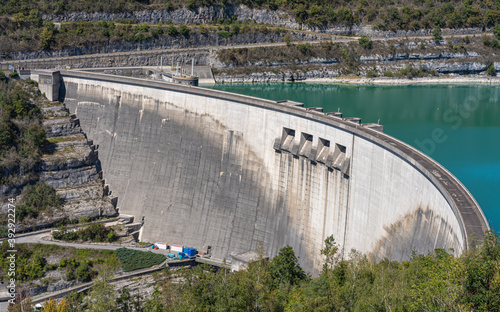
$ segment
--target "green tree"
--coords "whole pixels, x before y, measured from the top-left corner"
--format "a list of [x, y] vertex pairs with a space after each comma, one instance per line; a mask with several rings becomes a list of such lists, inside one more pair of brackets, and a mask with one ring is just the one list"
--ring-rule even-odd
[[488, 75], [492, 76], [496, 76], [496, 70], [493, 63], [492, 63], [487, 67], [487, 71]]
[[437, 26], [433, 29], [432, 33], [434, 38], [434, 40], [437, 44], [441, 39], [442, 41], [442, 35], [441, 28], [438, 26]]
[[325, 257], [325, 261], [323, 267], [323, 273], [326, 273], [332, 270], [338, 262], [338, 257], [337, 253], [339, 249], [333, 237], [333, 234], [325, 239], [325, 245], [323, 249], [321, 249], [321, 254]]
[[173, 25], [170, 25], [167, 30], [168, 35], [171, 36], [177, 36], [179, 33], [178, 29]]
[[101, 312], [114, 311], [116, 308], [116, 294], [113, 286], [109, 284], [110, 274], [110, 268], [105, 267], [101, 267], [98, 277], [94, 281], [88, 296], [86, 297], [85, 302], [89, 310], [93, 312]]
[[39, 181], [34, 185], [26, 187], [22, 194], [21, 199], [21, 204], [17, 206], [16, 212], [18, 215], [18, 219], [21, 221], [28, 216], [35, 218], [37, 218], [40, 212], [45, 210], [50, 207], [59, 208], [62, 204], [62, 200], [58, 194], [57, 196], [55, 189], [44, 182]]
[[275, 288], [282, 284], [289, 285], [296, 285], [301, 281], [306, 279], [307, 275], [298, 263], [298, 259], [296, 256], [292, 247], [287, 245], [280, 250], [277, 256], [274, 257], [269, 265], [269, 269]]
[[43, 26], [40, 33], [40, 42], [42, 50], [47, 50], [51, 48], [51, 46], [55, 41], [55, 28], [54, 24], [50, 21], [44, 21]]
[[493, 28], [493, 33], [496, 38], [500, 40], [500, 24], [496, 24]]
[[190, 33], [190, 29], [184, 25], [181, 25], [179, 31], [180, 34], [184, 36], [188, 36]]
[[368, 36], [364, 35], [362, 35], [358, 40], [359, 43], [361, 47], [363, 47], [365, 49], [371, 49], [372, 47], [372, 42]]

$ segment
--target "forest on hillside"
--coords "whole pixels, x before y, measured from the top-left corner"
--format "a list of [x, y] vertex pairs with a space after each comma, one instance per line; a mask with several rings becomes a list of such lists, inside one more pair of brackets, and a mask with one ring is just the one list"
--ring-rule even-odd
[[483, 27], [491, 27], [500, 20], [500, 0], [452, 0], [448, 1], [436, 0], [336, 0], [332, 1], [320, 0], [189, 0], [185, 1], [177, 0], [119, 0], [113, 1], [91, 0], [60, 0], [56, 1], [44, 0], [1, 0], [0, 5], [0, 14], [28, 14], [32, 10], [37, 10], [41, 13], [47, 13], [60, 14], [70, 12], [126, 12], [144, 10], [173, 10], [185, 8], [192, 10], [196, 10], [201, 7], [224, 7], [243, 4], [249, 7], [270, 10], [280, 10], [288, 13], [302, 23], [312, 26], [342, 25], [347, 26], [360, 23], [372, 25], [378, 30], [416, 30], [438, 26], [442, 28]]
[[[74, 293], [59, 302], [51, 301], [43, 311], [118, 311], [122, 312], [141, 311], [151, 312], [170, 311], [278, 311], [282, 312], [313, 311], [500, 311], [500, 236], [487, 232], [479, 249], [473, 248], [458, 257], [454, 257], [451, 250], [438, 249], [426, 255], [413, 253], [409, 260], [401, 262], [386, 260], [377, 261], [369, 256], [353, 250], [348, 253], [348, 257], [342, 258], [341, 248], [330, 235], [326, 240], [321, 253], [324, 258], [323, 269], [318, 277], [312, 278], [299, 266], [298, 259], [290, 246], [283, 247], [271, 261], [262, 256], [245, 270], [232, 273], [224, 269], [217, 270], [205, 265], [173, 271], [165, 270], [155, 276], [153, 293], [145, 298], [135, 293], [133, 289], [123, 288], [117, 291], [106, 280], [105, 274], [98, 276], [87, 296]], [[21, 311], [21, 307], [17, 304], [10, 311]], [[261, 255], [266, 254], [262, 247], [257, 251]]]

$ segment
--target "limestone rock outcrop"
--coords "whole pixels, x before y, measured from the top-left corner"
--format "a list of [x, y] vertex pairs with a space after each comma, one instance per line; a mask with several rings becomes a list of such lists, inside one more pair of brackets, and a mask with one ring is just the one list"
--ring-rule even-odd
[[[108, 188], [104, 186], [104, 182], [101, 178], [101, 172], [97, 149], [81, 130], [79, 121], [74, 115], [70, 115], [64, 104], [52, 102], [42, 109], [46, 118], [43, 124], [49, 144], [45, 147], [41, 162], [29, 176], [21, 176], [16, 178], [17, 182], [0, 186], [0, 197], [4, 199], [1, 203], [7, 203], [7, 198], [15, 197], [18, 204], [23, 190], [27, 186], [41, 180], [54, 188], [63, 201], [62, 207], [41, 213], [36, 220], [32, 219], [27, 219], [23, 222], [22, 229], [25, 230], [50, 226], [62, 221], [75, 221], [82, 218], [89, 219], [94, 219], [105, 216], [113, 216], [117, 214], [117, 199], [108, 194]], [[2, 213], [7, 212], [7, 205], [2, 205]]]

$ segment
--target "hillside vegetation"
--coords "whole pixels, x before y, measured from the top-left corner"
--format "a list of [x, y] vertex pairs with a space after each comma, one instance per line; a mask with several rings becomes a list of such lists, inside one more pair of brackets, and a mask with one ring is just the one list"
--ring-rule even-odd
[[185, 1], [177, 0], [128, 0], [106, 1], [91, 0], [87, 1], [79, 0], [75, 1], [61, 0], [57, 1], [39, 0], [1, 1], [0, 14], [29, 14], [29, 10], [38, 10], [42, 13], [52, 13], [59, 14], [69, 12], [126, 12], [151, 9], [170, 10], [185, 8], [192, 10], [202, 7], [224, 7], [243, 4], [250, 7], [271, 10], [281, 10], [289, 13], [299, 21], [311, 26], [340, 25], [348, 26], [359, 23], [376, 25], [377, 29], [407, 29], [414, 30], [422, 28], [431, 28], [435, 26], [454, 28], [491, 26], [498, 22], [500, 15], [500, 0], [453, 0], [449, 1], [427, 0], [356, 0], [352, 1], [346, 0], [327, 1], [323, 0], [299, 0], [295, 1], [281, 0], [192, 0]]
[[[231, 273], [221, 268], [217, 270], [205, 265], [173, 272], [162, 272], [168, 277], [156, 276], [155, 291], [145, 298], [139, 295], [131, 296], [127, 288], [119, 292], [108, 289], [105, 302], [100, 302], [99, 310], [93, 310], [88, 301], [96, 300], [97, 289], [104, 289], [97, 282], [87, 300], [69, 300], [59, 311], [81, 311], [89, 308], [93, 311], [143, 311], [147, 312], [174, 311], [275, 311], [279, 312], [324, 311], [486, 311], [494, 312], [500, 310], [500, 237], [489, 233], [485, 235], [482, 246], [476, 250], [472, 249], [457, 258], [440, 248], [427, 255], [412, 254], [410, 260], [402, 262], [391, 261], [387, 259], [378, 262], [368, 256], [352, 250], [345, 259], [340, 254], [341, 248], [332, 237], [327, 238], [321, 253], [324, 257], [324, 266], [319, 276], [313, 279], [305, 273], [298, 263], [298, 259], [290, 246], [285, 246], [271, 261], [261, 257], [251, 264], [246, 270]], [[130, 250], [122, 249], [128, 253], [131, 262], [137, 260]], [[120, 258], [121, 248], [116, 252]], [[264, 250], [259, 247], [261, 256]]]
[[74, 12], [103, 12], [114, 13], [147, 10], [170, 10], [187, 9], [197, 12], [202, 7], [224, 8], [229, 6], [243, 4], [252, 8], [268, 10], [279, 10], [287, 13], [298, 22], [311, 27], [344, 26], [349, 27], [356, 24], [371, 25], [373, 29], [382, 31], [411, 30], [443, 28], [493, 27], [500, 22], [500, 0], [479, 1], [475, 0], [456, 0], [448, 1], [426, 0], [363, 0], [349, 1], [299, 0], [295, 1], [279, 0], [190, 0], [186, 2], [178, 0], [163, 0], [141, 1], [128, 0], [108, 1], [66, 1], [28, 0], [16, 1], [0, 1], [0, 53], [5, 54], [10, 52], [73, 48], [88, 44], [106, 45], [110, 42], [125, 41], [138, 43], [147, 40], [168, 36], [172, 37], [183, 36], [187, 38], [191, 33], [204, 34], [212, 31], [226, 38], [234, 34], [256, 31], [270, 31], [252, 28], [249, 23], [236, 22], [237, 16], [228, 15], [226, 19], [221, 19], [210, 22], [218, 25], [216, 28], [196, 25], [152, 25], [140, 24], [134, 19], [127, 20], [88, 22], [67, 22], [57, 26], [50, 21], [42, 19], [42, 14], [58, 14]]
[[9, 182], [9, 177], [15, 174], [30, 173], [39, 162], [42, 152], [42, 148], [46, 145], [45, 132], [41, 124], [43, 116], [39, 106], [42, 102], [46, 100], [37, 89], [36, 83], [30, 81], [26, 83], [15, 78], [15, 73], [12, 78], [7, 78], [3, 72], [0, 72], [0, 173], [1, 179], [0, 184], [5, 184]]

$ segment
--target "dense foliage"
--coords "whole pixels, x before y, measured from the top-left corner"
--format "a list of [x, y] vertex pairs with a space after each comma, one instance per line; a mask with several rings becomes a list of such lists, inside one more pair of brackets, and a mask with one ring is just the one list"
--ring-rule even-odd
[[93, 261], [86, 259], [82, 261], [78, 261], [76, 258], [72, 257], [68, 259], [64, 258], [59, 262], [59, 267], [66, 269], [66, 276], [68, 281], [75, 280], [84, 281], [88, 281], [97, 275], [97, 271], [93, 269]]
[[343, 25], [350, 26], [357, 23], [375, 24], [378, 29], [409, 29], [432, 28], [436, 26], [451, 28], [493, 26], [500, 19], [500, 0], [453, 0], [449, 1], [427, 0], [339, 0], [335, 1], [315, 0], [298, 0], [294, 1], [282, 0], [190, 0], [186, 1], [176, 0], [128, 0], [106, 1], [91, 0], [87, 1], [77, 0], [73, 1], [61, 0], [57, 1], [39, 0], [5, 0], [0, 2], [0, 14], [27, 14], [31, 10], [38, 10], [43, 13], [88, 12], [125, 12], [152, 9], [170, 10], [184, 8], [195, 10], [200, 7], [215, 6], [221, 7], [244, 4], [250, 7], [274, 10], [279, 9], [290, 13], [299, 21], [312, 26], [335, 25]]
[[28, 185], [23, 191], [21, 198], [21, 203], [16, 208], [16, 216], [18, 221], [22, 222], [26, 217], [37, 218], [40, 212], [48, 210], [50, 208], [58, 208], [62, 206], [62, 198], [56, 193], [55, 189], [46, 183], [39, 180], [35, 185]]
[[325, 260], [321, 274], [315, 279], [309, 279], [297, 265], [297, 259], [289, 246], [282, 249], [278, 255], [270, 261], [262, 259], [251, 264], [247, 270], [231, 273], [221, 269], [217, 271], [204, 266], [189, 270], [185, 270], [182, 274], [184, 281], [179, 284], [172, 283], [171, 278], [161, 282], [158, 289], [149, 300], [139, 301], [130, 296], [120, 295], [110, 311], [131, 311], [132, 302], [139, 311], [500, 311], [500, 237], [487, 232], [481, 248], [464, 253], [461, 257], [455, 258], [446, 251], [439, 248], [429, 255], [413, 255], [410, 260], [402, 262], [391, 261], [387, 259], [378, 262], [354, 250], [350, 252], [348, 259], [340, 257], [340, 248], [332, 237], [328, 238], [321, 252]]
[[63, 227], [58, 231], [54, 231], [52, 234], [53, 238], [56, 239], [68, 241], [80, 240], [84, 241], [105, 242], [112, 242], [116, 241], [118, 237], [113, 229], [102, 224], [98, 223], [93, 223], [79, 230], [67, 230]]
[[146, 252], [124, 248], [120, 248], [115, 251], [122, 265], [122, 269], [126, 272], [130, 271], [144, 268], [159, 264], [166, 259], [166, 255], [154, 253], [150, 251]]
[[[0, 281], [6, 282], [10, 277], [14, 277], [19, 281], [26, 282], [43, 279], [48, 271], [60, 270], [65, 275], [67, 280], [71, 280], [88, 281], [96, 275], [96, 266], [104, 264], [110, 267], [116, 267], [118, 261], [114, 252], [109, 250], [96, 250], [76, 249], [51, 245], [47, 245], [35, 244], [31, 245], [21, 244], [16, 244], [16, 265], [15, 276], [8, 276], [10, 261], [7, 257], [11, 254], [6, 251], [10, 248], [6, 240], [1, 244], [0, 261]], [[49, 263], [47, 258], [62, 258], [58, 263]]]
[[45, 132], [41, 125], [42, 115], [40, 108], [35, 104], [40, 95], [34, 83], [28, 83], [14, 79], [5, 77], [3, 71], [0, 75], [0, 168], [1, 184], [6, 184], [9, 180], [8, 176], [18, 173], [25, 173], [31, 171], [40, 160], [42, 149], [46, 145]]
[[111, 21], [88, 22], [82, 21], [61, 23], [58, 29], [51, 21], [42, 21], [38, 10], [33, 10], [26, 14], [17, 14], [14, 18], [0, 17], [0, 51], [4, 56], [11, 52], [19, 51], [61, 49], [71, 49], [79, 47], [97, 47], [106, 45], [112, 42], [126, 42], [137, 43], [161, 38], [180, 39], [185, 38], [189, 39], [191, 35], [217, 33], [224, 38], [241, 33], [267, 33], [271, 31], [267, 26], [253, 24], [249, 22], [242, 22], [230, 19], [214, 21], [211, 25], [192, 26], [157, 23], [159, 24], [141, 24], [131, 19], [120, 19], [115, 22]]

